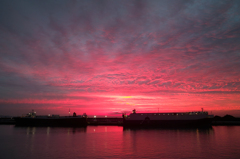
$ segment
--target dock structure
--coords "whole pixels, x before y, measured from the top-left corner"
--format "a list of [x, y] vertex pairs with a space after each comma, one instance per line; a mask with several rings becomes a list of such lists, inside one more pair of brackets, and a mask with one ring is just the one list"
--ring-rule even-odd
[[5, 125], [14, 125], [15, 124], [15, 120], [11, 117], [0, 117], [0, 124]]
[[123, 124], [123, 118], [87, 118], [88, 125], [111, 125], [122, 126]]
[[[118, 126], [123, 126], [123, 118], [112, 118], [110, 117], [90, 118], [88, 116], [87, 121], [87, 125], [95, 125], [93, 126], [101, 125]], [[232, 116], [228, 115], [227, 115], [223, 117], [216, 116], [214, 117], [212, 122], [211, 124], [212, 126], [225, 125], [240, 125], [240, 118], [236, 118]], [[0, 125], [15, 125], [15, 121], [13, 117], [0, 117]]]

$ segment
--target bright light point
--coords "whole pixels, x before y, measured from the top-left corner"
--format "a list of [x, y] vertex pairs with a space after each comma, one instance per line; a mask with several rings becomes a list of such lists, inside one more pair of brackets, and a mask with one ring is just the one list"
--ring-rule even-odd
[[93, 117], [96, 118], [96, 116]]
[[123, 96], [125, 97], [121, 97], [124, 98], [132, 98], [132, 96]]
[[106, 115], [105, 117], [107, 117]]

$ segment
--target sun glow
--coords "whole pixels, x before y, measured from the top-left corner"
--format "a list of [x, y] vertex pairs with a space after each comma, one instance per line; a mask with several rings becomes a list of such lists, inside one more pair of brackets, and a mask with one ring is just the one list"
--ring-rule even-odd
[[132, 98], [132, 96], [124, 96], [121, 98]]

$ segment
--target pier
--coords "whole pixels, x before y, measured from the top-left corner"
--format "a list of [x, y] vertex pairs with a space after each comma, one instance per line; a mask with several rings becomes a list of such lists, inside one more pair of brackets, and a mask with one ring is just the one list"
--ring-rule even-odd
[[113, 125], [122, 126], [123, 124], [123, 118], [87, 118], [88, 125]]
[[[107, 117], [103, 118], [104, 117], [100, 118], [87, 118], [87, 125], [93, 125], [97, 126], [98, 125], [107, 125], [118, 126], [122, 126], [123, 124], [123, 118], [109, 118], [111, 117], [105, 118]], [[227, 115], [223, 117], [216, 116], [214, 117], [212, 122], [212, 126], [223, 125], [240, 125], [240, 118], [236, 118], [232, 116], [228, 115]], [[15, 125], [15, 121], [14, 121], [13, 117], [0, 117], [0, 124]]]

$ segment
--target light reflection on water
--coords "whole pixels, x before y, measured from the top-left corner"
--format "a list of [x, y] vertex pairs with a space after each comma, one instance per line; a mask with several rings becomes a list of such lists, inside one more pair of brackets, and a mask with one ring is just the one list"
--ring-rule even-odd
[[122, 127], [114, 126], [89, 126], [85, 128], [66, 128], [44, 127], [17, 127], [6, 125], [0, 125], [0, 146], [1, 154], [0, 158], [127, 158], [137, 158], [141, 157], [150, 158], [239, 158], [240, 154], [239, 144], [240, 140], [239, 131], [240, 133], [240, 126], [218, 126], [208, 129], [123, 129]]

